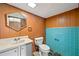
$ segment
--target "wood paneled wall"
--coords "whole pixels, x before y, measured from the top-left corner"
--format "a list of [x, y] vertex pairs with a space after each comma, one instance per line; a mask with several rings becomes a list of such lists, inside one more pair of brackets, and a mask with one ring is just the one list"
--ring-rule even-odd
[[77, 8], [72, 10], [71, 10], [58, 15], [47, 18], [45, 22], [46, 22], [46, 26], [47, 28], [60, 27], [70, 27], [75, 26], [73, 27], [78, 26], [79, 26], [79, 8]]
[[[18, 8], [11, 6], [7, 4], [0, 4], [0, 38], [6, 38], [20, 36], [27, 35], [34, 41], [34, 38], [37, 37], [41, 36], [45, 36], [45, 30], [44, 32], [45, 27], [44, 29], [45, 26], [44, 23], [44, 19], [38, 16], [32, 14], [24, 11]], [[27, 27], [22, 30], [17, 32], [11, 29], [6, 26], [6, 20], [5, 15], [9, 13], [13, 13], [14, 12], [24, 13], [25, 14], [27, 19], [26, 18], [27, 23]], [[32, 31], [28, 31], [28, 27], [31, 26], [32, 27]], [[35, 51], [34, 43], [33, 44], [33, 51]]]

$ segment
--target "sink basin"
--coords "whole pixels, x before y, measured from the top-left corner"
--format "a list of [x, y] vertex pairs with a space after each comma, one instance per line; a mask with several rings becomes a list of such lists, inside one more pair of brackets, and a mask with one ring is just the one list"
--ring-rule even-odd
[[12, 39], [10, 39], [0, 40], [0, 43], [11, 44], [17, 44], [25, 42], [25, 39], [19, 39], [19, 41], [17, 37], [15, 41], [15, 38]]
[[15, 43], [22, 43], [26, 41], [24, 40], [20, 40]]
[[15, 40], [14, 38], [14, 41], [10, 44], [17, 44], [25, 42], [25, 40], [23, 39]]
[[6, 39], [0, 40], [0, 43], [3, 43], [12, 44], [17, 42], [12, 38], [13, 39]]

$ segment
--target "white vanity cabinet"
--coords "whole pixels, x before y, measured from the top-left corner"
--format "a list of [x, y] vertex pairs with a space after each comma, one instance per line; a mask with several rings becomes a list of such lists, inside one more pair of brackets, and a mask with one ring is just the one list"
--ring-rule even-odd
[[[19, 36], [21, 37], [16, 37], [4, 39], [0, 39], [0, 56], [32, 56], [32, 40], [27, 37], [29, 36]], [[15, 39], [16, 39], [16, 40], [15, 41]]]
[[14, 49], [5, 50], [7, 51], [0, 52], [0, 56], [18, 56], [19, 54], [18, 48], [12, 48]]
[[32, 43], [28, 43], [30, 44], [24, 44], [20, 46], [19, 46], [16, 48], [9, 49], [2, 52], [0, 52], [0, 56], [32, 56]]
[[32, 56], [32, 43], [28, 43], [30, 44], [21, 45], [21, 56]]

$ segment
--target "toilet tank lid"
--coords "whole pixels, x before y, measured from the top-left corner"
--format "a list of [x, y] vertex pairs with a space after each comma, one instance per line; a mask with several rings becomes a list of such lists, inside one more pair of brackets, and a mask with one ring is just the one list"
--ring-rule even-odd
[[44, 38], [42, 37], [39, 37], [35, 38], [35, 40], [39, 40]]
[[45, 44], [43, 44], [39, 46], [41, 49], [46, 50], [50, 50], [49, 46]]

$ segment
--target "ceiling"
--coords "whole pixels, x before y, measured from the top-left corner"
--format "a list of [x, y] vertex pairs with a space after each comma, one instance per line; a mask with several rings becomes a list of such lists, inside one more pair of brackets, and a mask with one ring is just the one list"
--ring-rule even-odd
[[78, 4], [76, 3], [35, 3], [38, 5], [34, 8], [32, 8], [27, 5], [27, 3], [7, 3], [13, 6], [17, 7], [24, 10], [34, 14], [44, 18], [48, 18], [48, 17], [52, 16], [65, 12], [73, 9], [78, 7]]

